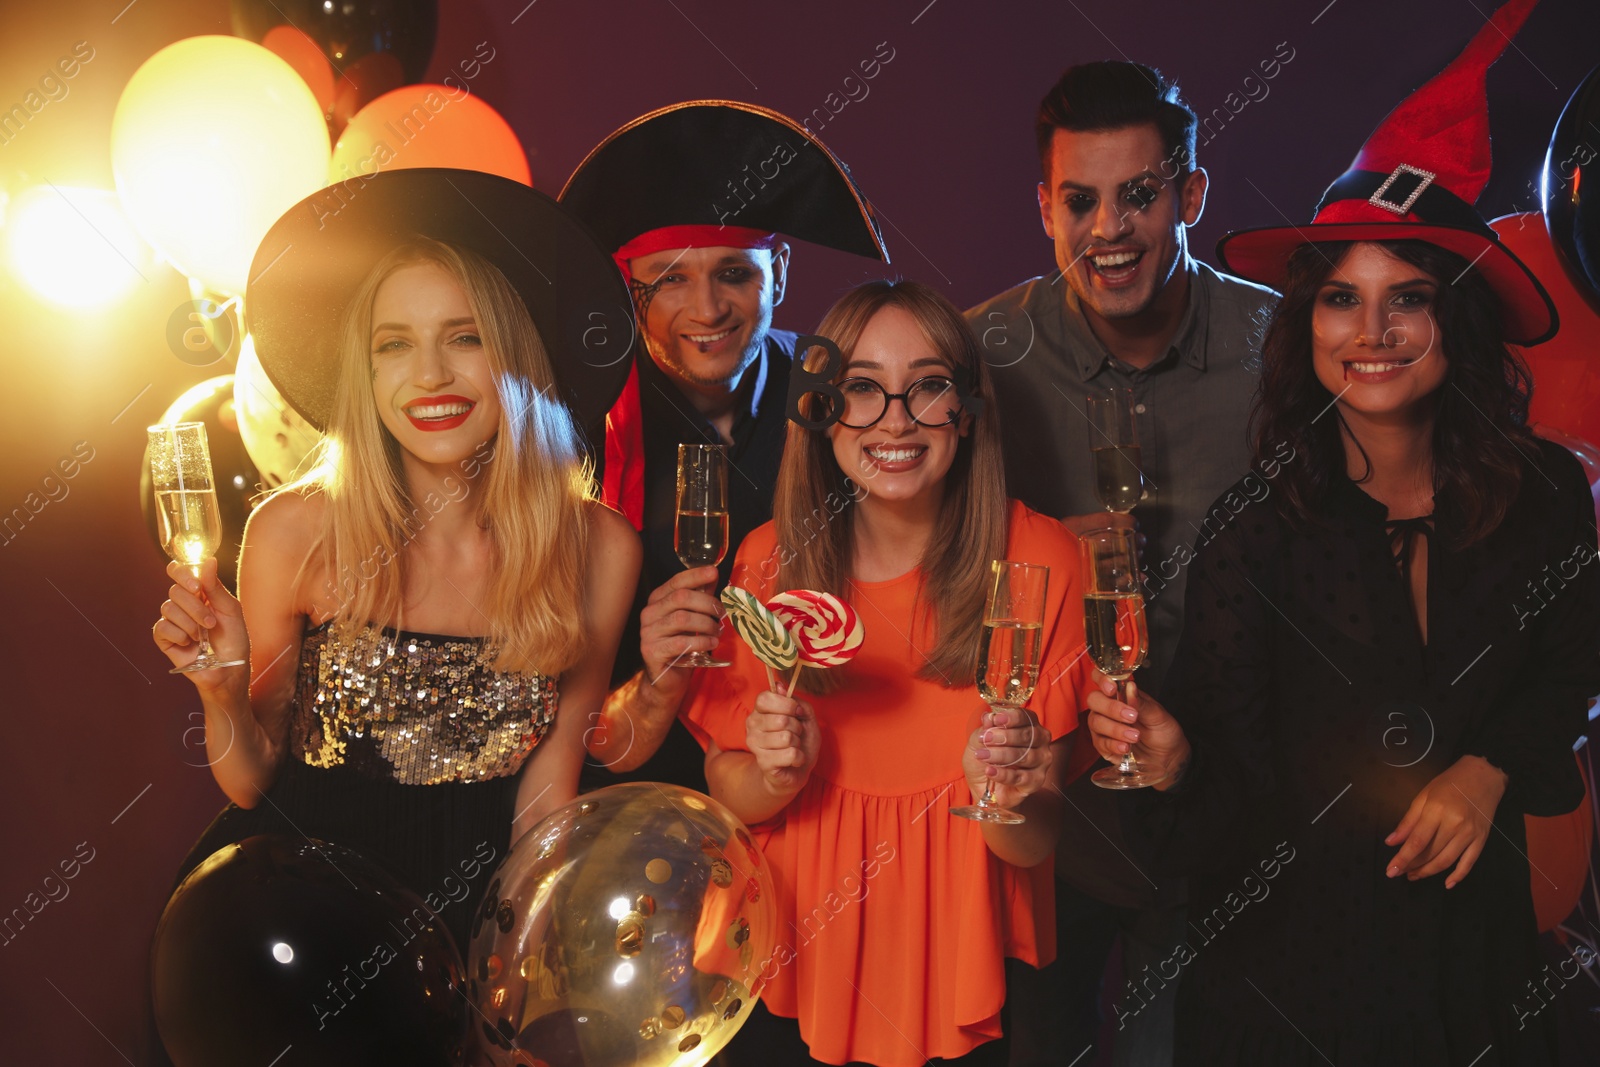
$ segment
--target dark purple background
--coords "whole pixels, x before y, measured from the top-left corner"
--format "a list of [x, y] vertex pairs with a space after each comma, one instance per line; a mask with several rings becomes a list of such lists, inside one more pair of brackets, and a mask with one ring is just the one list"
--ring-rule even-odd
[[[431, 78], [439, 81], [487, 40], [497, 53], [469, 85], [507, 117], [526, 143], [537, 186], [553, 194], [592, 145], [635, 114], [686, 98], [741, 98], [804, 117], [884, 42], [895, 50], [862, 99], [814, 129], [847, 163], [882, 215], [896, 273], [935, 284], [964, 306], [1053, 266], [1034, 203], [1033, 107], [1065, 64], [1128, 56], [1176, 74], [1192, 106], [1206, 115], [1284, 42], [1295, 51], [1262, 101], [1249, 103], [1198, 155], [1212, 175], [1212, 195], [1192, 245], [1205, 259], [1225, 228], [1303, 219], [1384, 112], [1448, 60], [1490, 12], [1488, 0], [1348, 0], [1112, 3], [1064, 0], [1003, 5], [965, 0], [777, 5], [679, 0], [603, 3], [586, 0], [444, 0]], [[148, 942], [178, 861], [223, 800], [185, 734], [199, 705], [188, 683], [168, 676], [147, 634], [165, 590], [161, 559], [145, 535], [136, 494], [143, 430], [184, 387], [229, 368], [194, 369], [171, 356], [163, 336], [168, 315], [188, 296], [179, 277], [165, 269], [111, 311], [68, 314], [42, 305], [0, 271], [0, 364], [7, 380], [0, 514], [17, 504], [81, 440], [95, 451], [62, 500], [51, 504], [0, 552], [0, 652], [5, 668], [0, 710], [0, 916], [18, 906], [83, 841], [96, 850], [63, 901], [49, 904], [0, 955], [0, 1061], [23, 1063], [138, 1062]], [[0, 188], [13, 193], [39, 182], [110, 187], [109, 128], [116, 97], [135, 67], [160, 47], [185, 36], [229, 31], [222, 0], [68, 0], [27, 4], [6, 0], [0, 19], [0, 108], [7, 108], [80, 39], [97, 50], [63, 100], [49, 104], [0, 154]], [[1487, 215], [1530, 209], [1547, 136], [1566, 97], [1600, 56], [1600, 6], [1589, 0], [1546, 0], [1490, 78], [1497, 178], [1481, 203]], [[840, 290], [879, 271], [852, 256], [800, 247], [778, 325], [808, 329]]]

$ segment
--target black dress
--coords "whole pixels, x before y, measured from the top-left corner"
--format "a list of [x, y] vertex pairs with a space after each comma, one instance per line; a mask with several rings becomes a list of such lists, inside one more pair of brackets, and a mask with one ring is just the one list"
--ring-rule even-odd
[[[643, 667], [640, 639], [640, 615], [654, 589], [685, 569], [675, 550], [677, 453], [679, 444], [718, 443], [720, 436], [641, 346], [636, 355], [643, 455], [643, 560], [634, 603], [625, 624], [613, 670], [612, 687], [620, 686]], [[795, 332], [769, 329], [759, 359], [744, 373], [736, 397], [728, 459], [727, 497], [729, 520], [728, 553], [719, 565], [718, 589], [730, 583], [736, 548], [750, 532], [771, 519], [773, 496], [788, 426], [786, 406]], [[586, 792], [616, 784], [648, 781], [675, 784], [704, 793], [709, 791], [704, 772], [704, 751], [681, 721], [674, 719], [655, 754], [633, 771], [613, 771], [608, 764], [617, 757], [589, 757], [582, 768], [579, 791]]]
[[465, 957], [474, 909], [509, 848], [519, 771], [553, 722], [557, 701], [556, 679], [541, 674], [494, 671], [482, 639], [374, 629], [342, 642], [327, 625], [309, 632], [303, 641], [289, 728], [289, 752], [276, 782], [258, 805], [248, 810], [230, 804], [214, 821], [184, 861], [179, 880], [220, 847], [258, 833], [281, 833], [339, 843], [386, 867], [441, 915]]
[[[1527, 983], [1539, 972], [1523, 817], [1573, 810], [1584, 794], [1571, 749], [1586, 727], [1587, 698], [1600, 691], [1600, 582], [1593, 501], [1581, 467], [1567, 451], [1542, 441], [1536, 463], [1527, 463], [1520, 494], [1496, 532], [1465, 551], [1451, 546], [1459, 521], [1449, 499], [1438, 499], [1427, 554], [1428, 642], [1422, 643], [1395, 550], [1406, 528], [1387, 524], [1386, 508], [1342, 478], [1322, 506], [1325, 524], [1296, 531], [1268, 501], [1246, 504], [1223, 529], [1210, 531], [1189, 570], [1186, 618], [1167, 701], [1194, 745], [1192, 762], [1179, 790], [1129, 797], [1130, 830], [1143, 833], [1154, 866], [1192, 874], [1188, 940], [1167, 960], [1130, 978], [1121, 1008], [1136, 1013], [1144, 997], [1179, 975], [1177, 1064], [1553, 1065], [1553, 1012], [1542, 1012]], [[1482, 755], [1510, 777], [1487, 843], [1470, 875], [1447, 892], [1447, 872], [1414, 882], [1384, 876], [1396, 848], [1383, 843], [1420, 790], [1461, 756]]]

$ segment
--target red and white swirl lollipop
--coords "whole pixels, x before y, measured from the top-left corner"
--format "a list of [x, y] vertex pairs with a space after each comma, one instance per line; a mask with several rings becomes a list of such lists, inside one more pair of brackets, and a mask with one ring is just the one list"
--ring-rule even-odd
[[858, 652], [864, 640], [864, 627], [857, 613], [851, 606], [832, 594], [810, 590], [793, 590], [777, 594], [765, 605], [779, 618], [792, 635], [798, 648], [800, 663], [817, 668], [834, 668], [849, 662]]

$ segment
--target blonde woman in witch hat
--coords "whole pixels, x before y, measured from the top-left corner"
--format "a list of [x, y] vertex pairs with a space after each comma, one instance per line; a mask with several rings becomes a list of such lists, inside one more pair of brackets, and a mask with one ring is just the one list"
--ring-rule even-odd
[[624, 780], [660, 780], [706, 790], [700, 748], [672, 714], [693, 673], [688, 654], [714, 649], [721, 611], [715, 593], [728, 579], [734, 557], [730, 550], [719, 567], [684, 568], [674, 549], [676, 456], [680, 443], [724, 444], [728, 453], [729, 550], [769, 518], [786, 433], [790, 366], [796, 334], [771, 327], [789, 279], [790, 237], [887, 262], [888, 254], [872, 210], [843, 163], [798, 122], [775, 111], [740, 102], [704, 100], [671, 105], [632, 120], [601, 142], [573, 172], [559, 202], [590, 226], [627, 278], [636, 300], [641, 333], [628, 383], [606, 419], [604, 496], [633, 521], [645, 544], [642, 580], [603, 716], [588, 737], [592, 756], [583, 780], [586, 790]]
[[326, 435], [316, 468], [263, 501], [251, 518], [240, 560], [239, 601], [226, 593], [209, 561], [199, 582], [178, 567], [153, 638], [176, 666], [193, 660], [201, 626], [224, 659], [247, 659], [249, 666], [187, 674], [201, 694], [212, 773], [232, 802], [191, 853], [186, 870], [226, 843], [260, 832], [282, 832], [335, 841], [387, 865], [441, 914], [464, 949], [476, 904], [511, 840], [575, 794], [588, 716], [599, 707], [636, 580], [640, 548], [625, 520], [595, 500], [575, 424], [596, 424], [620, 389], [625, 368], [584, 343], [598, 324], [622, 338], [632, 333], [627, 298], [612, 261], [557, 204], [526, 186], [487, 174], [449, 170], [404, 170], [346, 182], [313, 195], [279, 219], [257, 253], [245, 306], [262, 365], [289, 403]]
[[1554, 309], [1541, 287], [1471, 208], [1490, 173], [1484, 74], [1534, 5], [1518, 0], [1498, 10], [1457, 60], [1388, 116], [1323, 200], [1312, 225], [1230, 233], [1218, 249], [1229, 269], [1284, 292], [1264, 345], [1265, 374], [1251, 423], [1257, 459], [1291, 444], [1268, 500], [1240, 508], [1218, 502], [1219, 527], [1190, 566], [1186, 622], [1167, 702], [1118, 703], [1109, 684], [1091, 697], [1089, 727], [1101, 754], [1114, 760], [1129, 750], [1171, 779], [1134, 800], [1159, 868], [1191, 872], [1190, 938], [1156, 974], [1133, 975], [1114, 1003], [1119, 1016], [1137, 1014], [1149, 984], [1188, 970], [1178, 994], [1178, 1063], [1554, 1064], [1553, 1018], [1530, 984], [1538, 968], [1523, 815], [1567, 812], [1584, 796], [1571, 749], [1584, 730], [1587, 698], [1600, 689], [1600, 585], [1593, 500], [1577, 460], [1528, 432], [1529, 373], [1506, 343], [1535, 344], [1555, 332]]

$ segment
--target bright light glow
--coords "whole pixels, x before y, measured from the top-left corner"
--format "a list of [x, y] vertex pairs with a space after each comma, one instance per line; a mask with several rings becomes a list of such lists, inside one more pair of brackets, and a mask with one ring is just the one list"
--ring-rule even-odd
[[609, 906], [608, 913], [612, 919], [620, 921], [632, 910], [632, 906], [626, 898], [619, 897], [614, 899]]
[[622, 962], [614, 969], [613, 980], [614, 984], [618, 986], [626, 985], [632, 978], [634, 974], [634, 965], [630, 962]]
[[295, 203], [325, 185], [330, 156], [326, 122], [313, 92], [289, 64], [260, 45], [233, 36], [201, 36], [178, 41], [156, 53], [135, 72], [119, 100], [113, 120], [111, 156], [118, 188], [128, 215], [144, 236], [184, 273], [220, 293], [243, 294], [254, 252], [270, 226]]
[[282, 942], [273, 944], [272, 953], [277, 962], [284, 964], [291, 963], [294, 957], [294, 952], [291, 946]]
[[150, 250], [138, 237], [122, 212], [115, 194], [103, 190], [42, 186], [23, 191], [8, 207], [5, 233], [9, 263], [14, 273], [39, 296], [62, 306], [82, 308], [106, 305], [125, 296], [149, 277], [152, 267]]
[[169, 406], [158, 421], [154, 425], [168, 425], [186, 421], [185, 417], [192, 409], [203, 401], [211, 399], [224, 390], [232, 393], [234, 382], [234, 375], [221, 375], [195, 384], [178, 396]]

